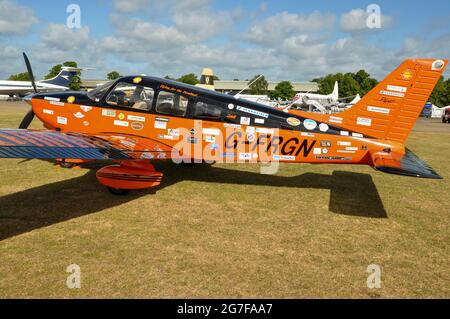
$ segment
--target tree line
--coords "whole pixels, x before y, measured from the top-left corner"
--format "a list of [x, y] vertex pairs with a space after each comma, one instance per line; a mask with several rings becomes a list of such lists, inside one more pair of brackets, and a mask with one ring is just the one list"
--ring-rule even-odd
[[[360, 70], [355, 73], [344, 73], [329, 74], [323, 77], [313, 79], [312, 82], [318, 83], [319, 90], [318, 94], [331, 94], [336, 80], [339, 84], [339, 96], [343, 98], [351, 98], [358, 94], [362, 97], [379, 83], [378, 81], [370, 76], [365, 70]], [[269, 92], [268, 87], [268, 83], [263, 75], [255, 75], [253, 78], [247, 81], [250, 85], [248, 89], [249, 93], [253, 95], [269, 95], [272, 99], [283, 100], [291, 100], [296, 93], [290, 81], [282, 81], [278, 83], [274, 90]], [[429, 99], [430, 102], [439, 107], [450, 105], [450, 78], [446, 80], [441, 76], [436, 86]], [[193, 85], [200, 83], [198, 76], [194, 73], [188, 73], [177, 78], [166, 75], [165, 78]], [[56, 76], [61, 70], [62, 66], [77, 67], [77, 63], [73, 61], [67, 61], [62, 64], [57, 64], [51, 68], [45, 78], [48, 79]], [[73, 90], [80, 90], [81, 86], [81, 72], [79, 72], [72, 80], [69, 86]], [[28, 72], [14, 74], [9, 77], [9, 80], [22, 81], [29, 81]], [[120, 73], [116, 71], [112, 71], [107, 74], [107, 80], [114, 80], [121, 77]], [[220, 80], [218, 76], [214, 76], [214, 80]], [[233, 80], [238, 82], [238, 79]]]

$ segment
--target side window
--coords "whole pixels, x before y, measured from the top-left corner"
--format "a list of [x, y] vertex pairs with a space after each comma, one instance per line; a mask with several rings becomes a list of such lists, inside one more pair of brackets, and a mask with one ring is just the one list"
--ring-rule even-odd
[[154, 90], [149, 87], [145, 87], [141, 85], [135, 85], [128, 83], [123, 82], [119, 82], [107, 97], [106, 102], [110, 105], [125, 107], [142, 110], [150, 110], [152, 103], [154, 94]]
[[188, 102], [188, 98], [182, 95], [174, 93], [164, 91], [160, 91], [158, 95], [157, 103], [156, 108], [156, 112], [164, 114], [172, 115], [177, 116], [185, 116], [187, 108]]
[[221, 118], [222, 111], [224, 106], [222, 103], [218, 102], [211, 102], [199, 101], [195, 103], [194, 108], [194, 118], [206, 119], [217, 120]]

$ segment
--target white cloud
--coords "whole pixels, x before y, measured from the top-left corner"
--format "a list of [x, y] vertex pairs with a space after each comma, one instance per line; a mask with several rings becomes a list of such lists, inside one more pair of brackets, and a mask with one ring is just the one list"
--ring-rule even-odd
[[89, 29], [87, 26], [77, 29], [69, 29], [66, 25], [62, 24], [48, 24], [44, 29], [41, 34], [41, 38], [43, 43], [50, 48], [58, 49], [63, 50], [75, 50], [79, 49], [87, 44], [89, 40]]
[[[340, 27], [342, 31], [347, 32], [356, 32], [373, 31], [379, 29], [374, 28], [372, 29], [367, 26], [367, 20], [369, 16], [369, 13], [362, 9], [354, 9], [342, 15], [340, 21]], [[381, 15], [381, 28], [385, 28], [389, 27], [392, 23], [392, 18], [385, 15]]]
[[39, 21], [35, 15], [32, 9], [24, 6], [19, 5], [12, 1], [8, 0], [0, 0], [0, 34], [8, 35], [13, 34], [24, 34], [28, 32], [31, 27]]
[[122, 13], [130, 13], [135, 12], [139, 10], [148, 6], [149, 6], [150, 2], [149, 0], [114, 0], [114, 9], [119, 12]]
[[286, 12], [282, 12], [269, 17], [263, 21], [252, 26], [242, 37], [249, 42], [266, 45], [270, 44], [274, 45], [289, 36], [296, 36], [303, 34], [316, 33], [333, 27], [336, 18], [334, 14], [315, 12], [307, 15], [301, 14], [294, 14]]

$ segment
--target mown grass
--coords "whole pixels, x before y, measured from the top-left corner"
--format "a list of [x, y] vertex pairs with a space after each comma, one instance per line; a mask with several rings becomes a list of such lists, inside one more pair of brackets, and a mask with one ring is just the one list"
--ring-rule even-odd
[[[94, 164], [80, 170], [57, 169], [52, 163], [41, 161], [0, 160], [0, 297], [200, 297], [294, 297], [349, 297], [353, 298], [404, 297], [450, 297], [449, 253], [450, 249], [449, 220], [450, 174], [448, 159], [450, 148], [450, 131], [439, 133], [414, 132], [408, 141], [409, 147], [443, 176], [444, 180], [415, 179], [379, 173], [367, 167], [328, 165], [323, 166], [284, 164], [276, 176], [260, 175], [258, 165], [226, 164], [195, 167], [176, 166], [169, 162], [156, 164], [165, 172], [164, 183], [156, 192], [142, 191], [123, 197], [111, 196], [95, 179], [95, 169], [102, 164]], [[374, 263], [382, 267], [382, 288], [373, 290], [366, 288], [367, 266]], [[0, 110], [0, 127], [15, 127], [23, 114], [23, 108], [11, 108]], [[80, 265], [82, 277], [81, 289], [67, 289], [65, 268], [72, 263]]]

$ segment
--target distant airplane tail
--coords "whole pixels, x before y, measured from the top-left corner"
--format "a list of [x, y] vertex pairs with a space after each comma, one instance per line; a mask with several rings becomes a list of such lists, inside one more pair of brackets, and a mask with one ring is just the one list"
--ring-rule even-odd
[[84, 69], [82, 68], [67, 67], [63, 66], [59, 74], [53, 78], [47, 80], [43, 80], [39, 81], [39, 83], [43, 83], [56, 85], [65, 87], [69, 87], [69, 85], [73, 78], [80, 71]]
[[339, 95], [338, 82], [336, 81], [334, 85], [334, 88], [331, 94], [332, 99], [335, 101], [337, 101], [339, 99]]
[[343, 112], [327, 116], [330, 123], [352, 131], [359, 132], [371, 137], [404, 143], [440, 77], [448, 63], [448, 60], [425, 59], [407, 59], [399, 67], [390, 74], [351, 108]]

